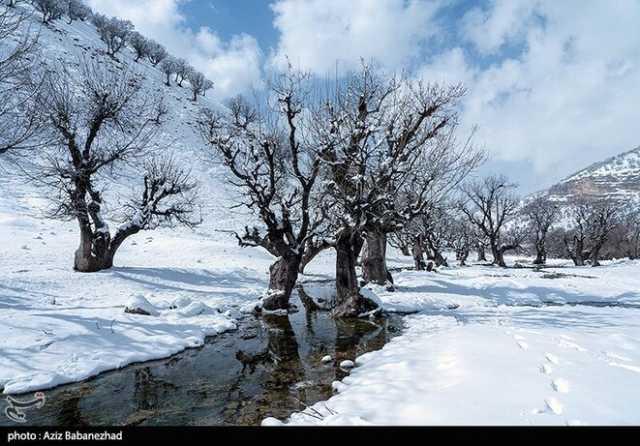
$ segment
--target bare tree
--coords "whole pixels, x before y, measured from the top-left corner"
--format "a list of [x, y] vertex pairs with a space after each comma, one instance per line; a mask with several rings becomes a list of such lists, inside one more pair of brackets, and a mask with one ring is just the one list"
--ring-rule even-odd
[[434, 205], [421, 214], [415, 217], [407, 224], [403, 228], [400, 232], [410, 241], [412, 254], [414, 259], [414, 266], [416, 270], [426, 270], [425, 253], [428, 260], [434, 261], [436, 266], [449, 266], [443, 252], [449, 245], [450, 229], [450, 217], [442, 205]]
[[449, 230], [449, 246], [455, 251], [456, 259], [459, 263], [460, 266], [465, 266], [469, 255], [475, 241], [475, 229], [465, 216], [457, 216], [450, 220], [447, 226]]
[[565, 211], [572, 224], [571, 229], [563, 234], [563, 241], [568, 255], [572, 260], [576, 266], [584, 266], [585, 260], [590, 254], [587, 248], [589, 229], [590, 207], [586, 201], [581, 201], [574, 204]]
[[486, 262], [487, 260], [486, 255], [486, 251], [489, 247], [489, 243], [486, 237], [476, 227], [474, 230], [474, 244], [477, 254], [476, 261], [481, 262]]
[[35, 147], [39, 142], [36, 138], [41, 128], [41, 123], [37, 117], [35, 98], [38, 92], [40, 82], [37, 78], [33, 66], [36, 54], [38, 35], [36, 31], [30, 28], [28, 18], [25, 14], [0, 4], [0, 96], [2, 100], [0, 104], [0, 155], [8, 152], [17, 153], [29, 148]]
[[64, 2], [59, 0], [32, 0], [33, 7], [42, 14], [42, 23], [47, 24], [54, 20], [60, 19], [66, 11], [65, 10]]
[[621, 230], [621, 237], [624, 245], [623, 249], [624, 255], [628, 256], [631, 260], [640, 258], [640, 212], [636, 209], [627, 210], [621, 220], [620, 228]]
[[213, 88], [213, 83], [207, 79], [202, 73], [192, 70], [187, 76], [193, 95], [193, 101], [196, 102], [198, 95], [204, 95], [208, 89]]
[[92, 13], [91, 8], [86, 5], [82, 0], [65, 0], [65, 12], [68, 18], [68, 23], [71, 24], [74, 20], [85, 21]]
[[403, 230], [399, 230], [388, 235], [388, 244], [393, 247], [399, 250], [403, 256], [411, 256], [411, 249], [413, 240], [410, 234]]
[[600, 266], [600, 252], [612, 233], [617, 227], [620, 221], [621, 211], [620, 205], [610, 200], [605, 199], [592, 203], [589, 221], [590, 257], [592, 266]]
[[166, 49], [160, 44], [150, 39], [150, 46], [148, 56], [149, 60], [153, 66], [157, 66], [164, 60], [168, 57], [168, 53]]
[[107, 46], [107, 54], [113, 57], [123, 48], [124, 48], [134, 28], [133, 24], [127, 20], [122, 20], [115, 17], [103, 21], [99, 21], [100, 25], [96, 24], [99, 34], [102, 40]]
[[15, 8], [18, 4], [25, 3], [29, 0], [6, 0], [6, 6], [13, 8]]
[[137, 62], [141, 59], [148, 57], [150, 53], [152, 45], [150, 41], [138, 32], [134, 31], [129, 34], [128, 40], [131, 46], [134, 50], [136, 54], [134, 61]]
[[326, 125], [322, 138], [329, 149], [324, 160], [329, 174], [329, 193], [333, 196], [342, 218], [336, 239], [337, 259], [337, 296], [338, 306], [334, 313], [339, 316], [354, 316], [370, 311], [371, 303], [361, 296], [355, 270], [357, 250], [361, 237], [366, 237], [366, 249], [363, 255], [363, 275], [365, 280], [383, 284], [392, 279], [385, 263], [387, 234], [396, 231], [416, 216], [421, 214], [436, 196], [444, 194], [458, 182], [475, 163], [476, 156], [473, 150], [465, 151], [456, 145], [454, 133], [457, 124], [455, 105], [464, 92], [461, 86], [446, 87], [381, 76], [367, 66], [363, 66], [361, 72], [350, 75], [343, 85], [338, 85], [334, 101], [326, 107], [326, 116], [318, 119]]
[[438, 206], [424, 216], [417, 218], [420, 226], [423, 243], [426, 245], [428, 252], [428, 258], [433, 260], [436, 266], [449, 266], [447, 260], [444, 256], [444, 249], [450, 246], [451, 229], [450, 225], [452, 219], [449, 213], [442, 207]]
[[[192, 193], [195, 187], [187, 172], [177, 167], [170, 161], [155, 161], [150, 157], [157, 131], [157, 108], [155, 99], [142, 95], [140, 79], [126, 73], [91, 63], [81, 62], [79, 76], [75, 77], [62, 66], [49, 73], [44, 85], [46, 94], [39, 96], [42, 115], [56, 141], [46, 152], [47, 163], [35, 174], [34, 181], [42, 182], [52, 188], [55, 205], [51, 215], [60, 218], [71, 218], [78, 221], [80, 232], [80, 244], [75, 254], [74, 269], [81, 272], [93, 272], [110, 268], [117, 250], [128, 237], [140, 231], [177, 223], [191, 226], [197, 223], [188, 218], [194, 207]], [[105, 196], [101, 179], [108, 175], [117, 176], [126, 163], [139, 163], [144, 159], [148, 159], [141, 174], [144, 187], [141, 198], [132, 200], [127, 206], [122, 225], [112, 234], [103, 214]]]
[[489, 176], [480, 181], [471, 182], [461, 187], [463, 198], [459, 205], [460, 210], [479, 231], [481, 235], [487, 238], [494, 260], [494, 264], [505, 267], [504, 255], [506, 251], [519, 248], [524, 238], [524, 232], [518, 223], [514, 223], [514, 227], [509, 233], [507, 238], [503, 233], [506, 223], [517, 214], [519, 201], [511, 192], [516, 186], [512, 184], [503, 176]]
[[263, 228], [255, 227], [246, 229], [244, 234], [237, 234], [241, 246], [261, 246], [279, 258], [270, 268], [269, 290], [262, 300], [262, 308], [270, 310], [288, 309], [290, 296], [296, 282], [305, 246], [317, 226], [311, 207], [311, 195], [320, 171], [320, 158], [316, 150], [316, 141], [309, 137], [309, 122], [305, 117], [305, 109], [310, 106], [309, 76], [289, 71], [272, 82], [270, 89], [275, 101], [262, 109], [249, 105], [247, 101], [237, 98], [230, 103], [228, 111], [220, 113], [207, 111], [201, 122], [204, 138], [219, 155], [230, 176], [230, 183], [244, 192], [245, 199], [241, 204], [253, 211], [257, 211]]
[[98, 31], [104, 27], [105, 27], [110, 18], [108, 16], [95, 12], [90, 16], [90, 19], [91, 23], [95, 26]]
[[160, 62], [160, 70], [165, 74], [166, 78], [165, 84], [168, 86], [171, 86], [171, 82], [170, 79], [173, 74], [175, 74], [178, 66], [177, 60], [173, 56], [168, 56]]
[[551, 226], [559, 220], [560, 214], [560, 210], [556, 203], [551, 201], [546, 197], [542, 196], [536, 198], [525, 206], [524, 210], [524, 214], [529, 221], [529, 223], [533, 237], [532, 241], [536, 250], [536, 258], [533, 263], [536, 265], [544, 265], [547, 259], [546, 242], [547, 236]]
[[606, 199], [595, 201], [591, 201], [584, 198], [579, 198], [576, 203], [571, 206], [568, 211], [572, 226], [570, 230], [565, 234], [564, 241], [568, 255], [573, 261], [576, 266], [583, 266], [586, 259], [590, 260], [592, 266], [599, 266], [600, 252], [612, 233], [619, 225], [621, 214], [621, 206], [617, 203]]
[[181, 58], [177, 58], [179, 59], [175, 59], [174, 73], [176, 74], [175, 80], [178, 86], [181, 87], [183, 86], [183, 82], [188, 79], [189, 74], [194, 70], [187, 62], [187, 61]]

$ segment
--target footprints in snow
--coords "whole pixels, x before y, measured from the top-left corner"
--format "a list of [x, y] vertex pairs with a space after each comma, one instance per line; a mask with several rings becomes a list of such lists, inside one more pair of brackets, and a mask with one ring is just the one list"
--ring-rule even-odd
[[527, 350], [529, 347], [527, 343], [525, 342], [525, 338], [522, 336], [518, 335], [514, 335], [514, 339], [516, 340], [516, 343], [520, 349], [525, 350]]
[[544, 400], [547, 407], [550, 411], [556, 415], [561, 415], [563, 411], [563, 405], [556, 399], [552, 397], [550, 397]]
[[569, 382], [566, 380], [562, 378], [558, 378], [552, 381], [552, 386], [555, 391], [561, 393], [568, 393], [569, 391]]
[[[551, 412], [555, 415], [562, 415], [564, 410], [564, 406], [561, 401], [556, 398], [551, 396], [544, 399], [545, 409], [536, 409], [531, 412], [535, 414], [547, 413]], [[554, 371], [553, 366], [559, 365], [560, 361], [558, 357], [551, 353], [545, 353], [545, 363], [541, 364], [539, 369], [542, 374], [547, 375], [552, 375]], [[563, 378], [552, 378], [550, 385], [555, 392], [561, 394], [567, 394], [570, 389], [569, 381]], [[529, 350], [529, 345], [526, 341], [525, 337], [517, 334], [513, 336], [517, 346], [524, 351]], [[586, 351], [573, 342], [570, 338], [562, 336], [561, 346], [573, 348], [579, 351]]]
[[559, 362], [558, 358], [554, 355], [550, 353], [546, 353], [545, 356], [546, 360], [555, 365], [557, 365]]

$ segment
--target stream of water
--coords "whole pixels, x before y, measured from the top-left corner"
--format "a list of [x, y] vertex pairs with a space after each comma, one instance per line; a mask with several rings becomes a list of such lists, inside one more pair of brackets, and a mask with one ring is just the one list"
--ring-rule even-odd
[[[391, 316], [374, 320], [336, 321], [326, 312], [306, 312], [298, 300], [299, 312], [284, 316], [247, 317], [240, 321], [239, 329], [208, 339], [203, 347], [185, 351], [166, 359], [135, 365], [102, 374], [89, 380], [45, 391], [46, 403], [42, 409], [30, 409], [27, 414], [27, 424], [67, 427], [106, 425], [259, 425], [264, 418], [271, 416], [282, 419], [332, 395], [331, 383], [349, 374], [338, 366], [341, 360], [350, 359], [369, 351], [378, 350], [392, 337], [399, 334], [402, 325], [400, 316]], [[326, 355], [331, 355], [332, 361], [325, 364], [320, 360]], [[1, 417], [0, 425], [12, 425], [8, 419]]]

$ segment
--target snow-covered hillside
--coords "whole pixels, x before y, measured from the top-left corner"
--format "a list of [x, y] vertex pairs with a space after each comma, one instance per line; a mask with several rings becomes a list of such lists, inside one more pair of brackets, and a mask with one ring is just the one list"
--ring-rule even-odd
[[[197, 104], [191, 100], [192, 94], [186, 82], [182, 88], [173, 83], [170, 87], [164, 84], [165, 74], [145, 60], [135, 61], [135, 53], [130, 47], [124, 47], [114, 59], [106, 54], [105, 45], [100, 38], [94, 25], [88, 22], [76, 21], [69, 25], [65, 20], [57, 20], [47, 25], [40, 25], [37, 13], [31, 17], [31, 27], [39, 32], [40, 63], [48, 67], [58, 60], [73, 73], [82, 61], [93, 61], [99, 64], [110, 64], [115, 68], [138, 74], [142, 80], [143, 96], [161, 96], [168, 112], [157, 140], [164, 156], [176, 160], [179, 164], [190, 168], [193, 176], [199, 183], [199, 194], [204, 220], [201, 230], [213, 233], [214, 221], [216, 229], [234, 227], [244, 222], [245, 217], [228, 209], [230, 202], [227, 197], [231, 192], [223, 179], [223, 173], [210, 150], [205, 145], [197, 127], [197, 121], [203, 107], [214, 108], [220, 106], [209, 97], [199, 97]], [[22, 178], [12, 175], [12, 166], [5, 161], [0, 161], [0, 167], [9, 173], [0, 176], [0, 212], [17, 209], [38, 216], [47, 203], [45, 199], [48, 191], [36, 190], [32, 184], [26, 184]], [[121, 181], [113, 186], [119, 200], [129, 198], [132, 192], [142, 190], [139, 178]]]
[[[126, 47], [114, 59], [108, 56], [94, 26], [88, 22], [59, 20], [40, 28], [38, 14], [34, 14], [31, 27], [39, 30], [40, 62], [49, 65], [59, 60], [73, 72], [83, 58], [141, 75], [144, 95], [161, 94], [168, 112], [159, 137], [163, 155], [190, 169], [199, 186], [199, 200], [203, 223], [194, 230], [182, 228], [139, 233], [126, 242], [115, 261], [116, 268], [101, 274], [79, 274], [72, 271], [74, 252], [78, 245], [78, 224], [45, 218], [48, 191], [29, 182], [17, 173], [19, 168], [5, 159], [0, 161], [0, 245], [0, 387], [6, 392], [20, 392], [78, 380], [134, 362], [163, 357], [202, 343], [205, 337], [235, 327], [239, 308], [247, 302], [257, 299], [265, 287], [269, 256], [257, 250], [238, 251], [235, 239], [225, 232], [247, 223], [247, 215], [229, 208], [232, 191], [228, 189], [220, 167], [207, 149], [197, 129], [196, 120], [203, 106], [219, 106], [205, 97], [193, 103], [190, 89], [164, 85], [164, 74], [145, 61], [134, 62], [134, 52]], [[113, 210], [142, 187], [140, 177], [126, 176], [108, 188]], [[127, 304], [146, 300], [159, 311], [153, 318], [123, 312]], [[38, 161], [38, 151], [21, 161], [21, 167], [29, 169], [29, 161]]]
[[547, 194], [553, 199], [560, 202], [571, 202], [578, 196], [583, 196], [592, 199], [608, 198], [622, 201], [631, 199], [636, 200], [640, 195], [640, 147], [594, 164], [564, 179], [543, 193]]

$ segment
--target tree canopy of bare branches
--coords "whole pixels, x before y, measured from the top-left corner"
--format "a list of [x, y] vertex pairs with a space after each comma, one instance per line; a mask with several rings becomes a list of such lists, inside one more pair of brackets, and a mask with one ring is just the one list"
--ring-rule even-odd
[[2, 100], [0, 104], [0, 155], [9, 152], [16, 153], [36, 146], [38, 142], [36, 138], [41, 127], [35, 112], [35, 103], [34, 99], [39, 89], [39, 81], [34, 74], [33, 66], [36, 54], [38, 33], [30, 27], [28, 18], [24, 13], [5, 5], [0, 5], [0, 96]]
[[65, 4], [65, 12], [68, 18], [68, 23], [71, 24], [75, 20], [84, 21], [89, 18], [92, 12], [91, 8], [86, 5], [82, 0], [64, 0]]
[[133, 24], [127, 20], [122, 20], [115, 17], [110, 18], [98, 19], [94, 23], [102, 40], [107, 46], [107, 54], [113, 57], [123, 48], [124, 48], [134, 28]]
[[269, 291], [264, 297], [262, 307], [266, 310], [288, 309], [291, 292], [296, 282], [306, 243], [318, 225], [311, 208], [311, 198], [320, 170], [320, 160], [314, 140], [308, 136], [310, 122], [304, 116], [305, 107], [309, 106], [309, 79], [306, 74], [290, 71], [274, 79], [270, 87], [273, 100], [267, 107], [256, 107], [243, 98], [232, 99], [225, 112], [206, 112], [201, 123], [204, 138], [215, 151], [228, 171], [231, 184], [243, 191], [246, 200], [239, 204], [257, 212], [262, 227], [247, 227], [244, 234], [237, 234], [241, 246], [261, 246], [279, 258], [271, 267]]
[[[52, 189], [53, 204], [52, 217], [77, 219], [80, 230], [80, 244], [75, 255], [74, 268], [81, 272], [92, 272], [112, 267], [116, 252], [126, 238], [140, 231], [178, 223], [190, 226], [198, 223], [189, 217], [194, 208], [193, 192], [196, 185], [189, 177], [189, 173], [169, 161], [155, 160], [152, 155], [159, 117], [158, 100], [142, 96], [140, 80], [133, 75], [83, 60], [79, 65], [79, 75], [71, 73], [63, 66], [58, 66], [48, 74], [44, 84], [45, 93], [39, 96], [41, 117], [50, 131], [53, 142], [46, 150], [46, 162], [32, 179]], [[117, 176], [120, 168], [127, 164], [138, 164], [144, 162], [144, 169], [134, 169], [140, 176], [144, 187], [141, 196], [127, 204], [123, 222], [112, 235], [103, 212], [105, 203], [104, 186], [101, 182], [105, 175]]]
[[366, 249], [363, 255], [363, 268], [365, 280], [383, 284], [391, 279], [385, 260], [387, 234], [397, 231], [458, 185], [467, 174], [479, 164], [483, 157], [469, 145], [469, 140], [460, 145], [456, 139], [457, 119], [456, 106], [465, 91], [460, 85], [443, 86], [383, 75], [364, 64], [360, 71], [351, 75], [336, 88], [335, 98], [325, 107], [324, 116], [317, 118], [324, 125], [319, 138], [327, 148], [323, 160], [329, 177], [328, 190], [336, 204], [341, 220], [336, 242], [339, 263], [347, 269], [339, 268], [338, 289], [339, 313], [354, 315], [362, 312], [362, 301], [355, 275], [356, 248], [362, 235], [366, 238]]
[[166, 49], [160, 44], [150, 39], [150, 46], [149, 50], [148, 55], [149, 60], [153, 66], [157, 66], [164, 60], [168, 57], [168, 53]]
[[622, 214], [622, 207], [617, 203], [606, 199], [591, 201], [580, 197], [567, 211], [571, 227], [564, 235], [564, 241], [567, 253], [576, 266], [583, 266], [586, 260], [590, 260], [592, 266], [600, 266], [600, 252], [612, 233], [619, 225]]
[[65, 7], [64, 1], [56, 0], [33, 0], [32, 3], [35, 9], [42, 14], [42, 22], [46, 24], [54, 20], [60, 19], [66, 12]]
[[461, 186], [462, 199], [459, 205], [460, 210], [488, 241], [494, 260], [494, 264], [505, 267], [504, 255], [506, 251], [519, 248], [526, 237], [526, 231], [522, 224], [517, 221], [513, 221], [511, 226], [505, 231], [507, 223], [517, 214], [519, 203], [518, 198], [512, 193], [516, 186], [512, 184], [503, 176], [489, 176], [481, 180], [468, 183]]
[[199, 95], [205, 95], [208, 90], [213, 88], [214, 84], [201, 73], [193, 69], [187, 76], [193, 95], [193, 101], [196, 102]]
[[560, 216], [560, 209], [557, 204], [551, 201], [546, 197], [542, 196], [536, 198], [526, 205], [523, 211], [525, 216], [529, 220], [530, 231], [532, 234], [532, 241], [536, 250], [536, 258], [533, 263], [537, 265], [544, 265], [547, 259], [546, 242], [547, 236], [552, 225], [558, 221]]

